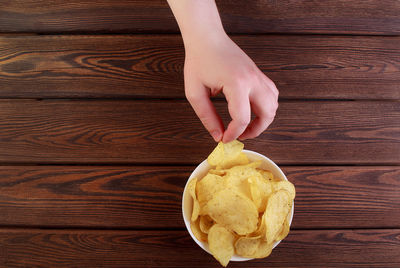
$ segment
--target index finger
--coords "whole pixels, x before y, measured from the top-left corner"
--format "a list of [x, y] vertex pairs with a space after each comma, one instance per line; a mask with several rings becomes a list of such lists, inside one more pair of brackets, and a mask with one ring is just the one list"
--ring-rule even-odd
[[232, 119], [224, 133], [222, 141], [226, 143], [236, 139], [244, 132], [248, 125], [250, 121], [251, 115], [251, 111], [249, 99], [249, 96], [243, 92], [242, 94], [240, 90], [235, 91], [228, 91], [236, 94], [229, 93], [225, 95], [228, 102], [228, 108], [231, 119]]

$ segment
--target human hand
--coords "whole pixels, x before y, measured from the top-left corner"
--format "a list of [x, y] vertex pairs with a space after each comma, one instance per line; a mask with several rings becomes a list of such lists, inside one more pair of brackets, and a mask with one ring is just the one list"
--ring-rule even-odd
[[[228, 142], [238, 138], [243, 139], [254, 138], [263, 132], [273, 121], [278, 105], [278, 91], [274, 83], [258, 69], [254, 62], [227, 36], [223, 28], [216, 5], [214, 0], [205, 0], [201, 1], [193, 0], [167, 0], [177, 21], [182, 34], [186, 53], [184, 70], [185, 82], [185, 95], [205, 127], [216, 141]], [[227, 100], [229, 113], [232, 119], [225, 132], [222, 121], [209, 98], [222, 91]], [[255, 119], [251, 122], [251, 110], [256, 115]]]
[[[258, 69], [256, 64], [224, 33], [208, 39], [199, 40], [186, 47], [186, 53], [184, 70], [185, 88], [185, 95], [205, 127], [216, 141], [228, 142], [237, 138], [242, 139], [254, 138], [261, 134], [273, 121], [278, 105], [278, 91], [274, 83]], [[225, 132], [223, 124], [210, 99], [210, 98], [222, 91], [226, 98], [231, 120]], [[251, 115], [251, 109], [256, 117], [250, 123]]]

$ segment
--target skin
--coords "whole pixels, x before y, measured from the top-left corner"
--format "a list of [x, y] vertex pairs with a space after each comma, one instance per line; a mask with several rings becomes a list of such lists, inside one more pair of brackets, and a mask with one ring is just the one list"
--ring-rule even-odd
[[[184, 67], [185, 95], [197, 115], [216, 142], [223, 140], [224, 144], [238, 138], [242, 140], [257, 137], [273, 122], [278, 105], [278, 91], [275, 85], [256, 65], [229, 37], [224, 31], [216, 5], [214, 0], [167, 0], [180, 28], [185, 48], [185, 63]], [[228, 108], [231, 119], [226, 130], [210, 99], [222, 91], [228, 103]], [[251, 112], [256, 116], [251, 122]]]

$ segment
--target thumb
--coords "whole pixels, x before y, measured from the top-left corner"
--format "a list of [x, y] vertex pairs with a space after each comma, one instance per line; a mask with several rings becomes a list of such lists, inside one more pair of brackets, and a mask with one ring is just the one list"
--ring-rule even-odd
[[199, 82], [200, 83], [194, 83], [186, 84], [185, 89], [186, 98], [187, 98], [192, 107], [204, 126], [208, 131], [216, 142], [219, 142], [222, 138], [224, 130], [222, 121], [210, 99], [210, 91], [203, 85]]

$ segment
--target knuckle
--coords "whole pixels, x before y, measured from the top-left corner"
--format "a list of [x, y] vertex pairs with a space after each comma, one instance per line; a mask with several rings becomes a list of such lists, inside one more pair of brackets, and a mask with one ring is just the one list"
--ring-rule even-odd
[[273, 118], [275, 117], [278, 106], [277, 102], [273, 104], [270, 108], [268, 112], [268, 116], [269, 118]]
[[235, 120], [239, 126], [244, 127], [242, 126], [247, 126], [250, 122], [250, 118], [248, 117], [240, 117]]
[[278, 98], [279, 94], [279, 90], [275, 87], [274, 89], [273, 87], [273, 92], [275, 93], [277, 98]]
[[277, 108], [278, 110], [279, 105], [280, 104], [276, 101], [272, 103], [271, 107], [274, 112], [276, 112]]
[[199, 101], [200, 99], [198, 94], [192, 91], [186, 90], [185, 91], [185, 96], [187, 100], [191, 103]]
[[271, 80], [270, 80], [269, 84], [271, 88], [277, 91], [277, 88], [275, 83]]
[[238, 87], [243, 88], [251, 87], [249, 86], [255, 81], [259, 80], [258, 73], [253, 70], [245, 70], [235, 74], [234, 77], [232, 80], [233, 84]]
[[258, 115], [262, 120], [267, 120], [274, 117], [274, 113], [276, 112], [273, 111], [262, 111], [264, 112], [260, 112], [262, 113]]
[[237, 75], [233, 78], [232, 82], [234, 85], [234, 86], [242, 89], [247, 88], [248, 81], [246, 77], [242, 75]]
[[260, 112], [259, 117], [260, 117], [265, 120], [270, 119], [275, 117], [278, 106], [277, 102], [274, 102], [269, 106], [264, 109]]
[[272, 92], [267, 95], [269, 95], [268, 99], [269, 99], [270, 106], [276, 108], [277, 108], [278, 104], [278, 100], [279, 98], [278, 93]]
[[260, 71], [256, 68], [255, 68], [253, 69], [248, 70], [247, 75], [246, 73], [247, 78], [253, 81], [261, 81], [263, 73], [262, 75], [262, 72], [260, 77]]
[[279, 90], [278, 90], [276, 85], [271, 79], [267, 78], [266, 83], [267, 85], [272, 91], [273, 92], [278, 95], [279, 94]]
[[269, 113], [269, 117], [272, 118], [274, 118], [276, 115], [276, 109], [273, 110]]

